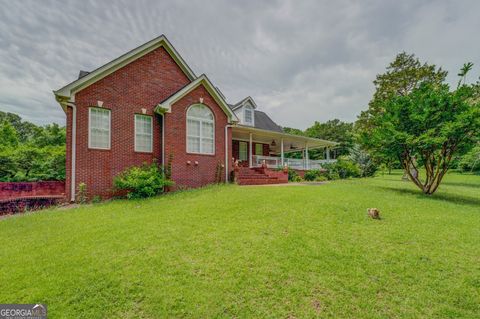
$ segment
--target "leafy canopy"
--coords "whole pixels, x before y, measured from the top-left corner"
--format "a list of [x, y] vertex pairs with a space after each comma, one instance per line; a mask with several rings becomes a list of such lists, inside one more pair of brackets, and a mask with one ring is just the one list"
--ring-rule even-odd
[[[369, 109], [361, 114], [356, 124], [360, 142], [369, 149], [386, 157], [398, 159], [413, 182], [426, 194], [434, 194], [444, 175], [450, 167], [453, 155], [464, 152], [473, 146], [478, 137], [480, 126], [479, 84], [468, 85], [460, 83], [454, 91], [444, 82], [446, 73], [432, 65], [422, 64], [413, 56], [401, 53], [387, 69], [387, 74], [377, 76], [375, 83], [377, 90], [369, 105]], [[422, 181], [419, 173], [419, 166], [424, 166], [425, 177]], [[466, 72], [462, 72], [462, 76], [466, 77]]]
[[65, 180], [65, 155], [66, 133], [65, 128], [55, 124], [47, 125], [42, 127], [26, 121], [22, 121], [21, 117], [15, 114], [11, 113], [0, 112], [0, 181], [27, 181], [50, 180]]

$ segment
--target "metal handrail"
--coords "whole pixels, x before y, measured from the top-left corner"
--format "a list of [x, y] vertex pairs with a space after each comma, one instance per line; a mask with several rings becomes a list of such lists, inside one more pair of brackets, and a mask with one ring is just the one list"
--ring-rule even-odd
[[[323, 164], [332, 163], [337, 161], [335, 159], [325, 160], [296, 159], [292, 158], [284, 158], [284, 164], [294, 169], [304, 170], [317, 169], [321, 169]], [[269, 168], [277, 168], [281, 167], [281, 157], [268, 156], [258, 155], [252, 155], [252, 165], [255, 167], [259, 167], [265, 164]]]

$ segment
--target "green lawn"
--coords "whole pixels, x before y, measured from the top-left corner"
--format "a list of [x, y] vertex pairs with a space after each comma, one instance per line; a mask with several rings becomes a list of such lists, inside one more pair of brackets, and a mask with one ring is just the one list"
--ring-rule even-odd
[[[144, 318], [172, 317], [279, 318], [329, 317], [336, 318], [480, 318], [480, 176], [449, 174], [437, 193], [429, 198], [420, 194], [411, 183], [401, 181], [399, 174], [377, 178], [338, 181], [318, 186], [256, 187], [216, 186], [140, 201], [117, 201], [67, 210], [52, 210], [0, 220], [0, 303], [44, 303], [48, 305], [50, 318], [99, 318], [103, 317]], [[380, 221], [367, 219], [367, 207], [379, 207], [384, 218]]]

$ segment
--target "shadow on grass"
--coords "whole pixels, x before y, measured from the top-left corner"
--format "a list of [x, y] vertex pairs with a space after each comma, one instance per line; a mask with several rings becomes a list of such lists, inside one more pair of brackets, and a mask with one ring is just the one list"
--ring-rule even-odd
[[476, 206], [480, 207], [480, 198], [471, 197], [467, 196], [459, 195], [458, 194], [452, 195], [441, 193], [435, 193], [432, 195], [426, 195], [420, 192], [420, 190], [409, 189], [384, 186], [375, 186], [381, 189], [394, 192], [398, 194], [407, 195], [413, 195], [417, 198], [425, 199], [430, 200], [436, 200], [445, 201], [457, 204], [466, 205]]
[[471, 183], [459, 182], [444, 181], [443, 183], [442, 181], [442, 185], [457, 186], [463, 187], [480, 188], [480, 184]]

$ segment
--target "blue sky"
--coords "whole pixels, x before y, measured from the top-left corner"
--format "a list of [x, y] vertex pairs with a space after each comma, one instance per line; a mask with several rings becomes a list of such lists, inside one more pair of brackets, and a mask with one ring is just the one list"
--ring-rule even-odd
[[205, 72], [227, 97], [227, 101], [233, 103], [251, 94], [260, 109], [269, 113], [274, 120], [283, 126], [306, 128], [314, 122], [337, 118], [352, 122], [361, 110], [365, 109], [373, 92], [373, 80], [400, 51], [415, 53], [421, 60], [439, 65], [450, 72], [449, 81], [456, 82], [456, 74], [463, 63], [469, 61], [476, 63], [470, 79], [480, 76], [480, 41], [476, 38], [480, 25], [480, 1], [206, 1], [23, 1], [0, 0], [0, 110], [17, 113], [36, 124], [64, 123], [64, 113], [54, 99], [52, 91], [75, 79], [79, 70], [91, 70], [161, 34], [165, 34], [197, 75]]

